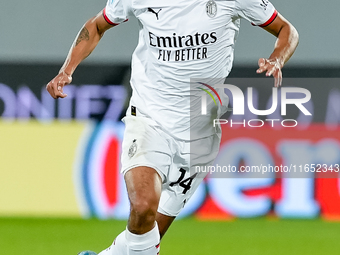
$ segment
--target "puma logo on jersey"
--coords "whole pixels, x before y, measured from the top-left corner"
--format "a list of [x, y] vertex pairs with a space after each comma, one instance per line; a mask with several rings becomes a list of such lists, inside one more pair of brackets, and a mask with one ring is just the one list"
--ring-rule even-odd
[[159, 20], [159, 15], [158, 17], [159, 12], [163, 9], [159, 9], [158, 12], [157, 12], [151, 8], [148, 8], [148, 12], [150, 12], [156, 15], [157, 20]]

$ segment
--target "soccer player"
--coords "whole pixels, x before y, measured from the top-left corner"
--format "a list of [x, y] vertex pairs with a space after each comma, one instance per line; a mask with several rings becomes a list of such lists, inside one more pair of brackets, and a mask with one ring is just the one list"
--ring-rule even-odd
[[[298, 43], [298, 34], [295, 28], [266, 0], [108, 0], [106, 7], [96, 16], [87, 21], [77, 36], [59, 73], [46, 87], [53, 98], [63, 98], [67, 96], [63, 91], [63, 87], [71, 82], [73, 73], [82, 60], [91, 53], [107, 30], [127, 20], [129, 16], [135, 16], [140, 23], [139, 41], [132, 58], [131, 84], [133, 91], [125, 119], [126, 128], [122, 148], [122, 168], [130, 202], [130, 213], [126, 229], [114, 241], [110, 247], [102, 251], [99, 255], [155, 255], [159, 253], [160, 240], [202, 180], [205, 175], [189, 172], [194, 160], [201, 165], [207, 165], [213, 161], [217, 154], [220, 141], [219, 131], [202, 122], [190, 122], [190, 78], [227, 78], [232, 66], [234, 45], [240, 26], [240, 17], [250, 21], [253, 25], [261, 27], [278, 38], [269, 58], [259, 58], [257, 73], [265, 72], [266, 76], [273, 76], [275, 87], [281, 86], [282, 76], [281, 69], [292, 55]], [[223, 98], [223, 105], [218, 109], [208, 109], [208, 114], [212, 111], [223, 113], [228, 102], [228, 98]], [[205, 148], [194, 152], [190, 148]], [[208, 118], [202, 118], [207, 122]]]

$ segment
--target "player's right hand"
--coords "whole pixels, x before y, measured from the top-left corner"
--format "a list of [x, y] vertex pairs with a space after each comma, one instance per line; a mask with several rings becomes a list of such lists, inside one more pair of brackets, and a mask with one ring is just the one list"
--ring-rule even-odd
[[258, 62], [259, 67], [256, 72], [259, 73], [261, 73], [266, 72], [266, 76], [273, 76], [275, 81], [274, 82], [274, 86], [276, 87], [280, 87], [282, 83], [282, 73], [281, 68], [283, 67], [284, 63], [281, 59], [281, 62], [278, 58], [272, 59], [270, 59], [260, 58]]
[[49, 93], [54, 99], [60, 98], [64, 98], [68, 95], [63, 92], [63, 87], [66, 85], [70, 84], [72, 81], [72, 76], [67, 74], [66, 73], [62, 71], [53, 79], [47, 84], [46, 88]]

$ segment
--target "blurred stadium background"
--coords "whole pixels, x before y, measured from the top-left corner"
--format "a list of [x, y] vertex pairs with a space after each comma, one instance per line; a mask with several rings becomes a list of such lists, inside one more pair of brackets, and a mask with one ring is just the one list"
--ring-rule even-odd
[[[66, 91], [69, 97], [61, 102], [51, 99], [45, 90], [45, 85], [59, 70], [75, 36], [85, 21], [102, 9], [106, 1], [74, 0], [49, 1], [35, 0], [20, 2], [6, 0], [1, 2], [0, 17], [0, 253], [18, 255], [25, 254], [74, 254], [84, 249], [100, 250], [108, 246], [113, 239], [124, 227], [129, 208], [122, 178], [118, 173], [120, 144], [124, 128], [119, 120], [124, 114], [130, 91], [128, 86], [131, 54], [137, 42], [137, 22], [133, 19], [109, 31], [91, 56], [79, 67]], [[264, 178], [207, 178], [165, 238], [161, 248], [163, 254], [337, 254], [340, 231], [340, 179], [335, 171], [326, 177], [311, 172], [308, 178], [279, 178], [288, 176], [269, 175]], [[300, 35], [300, 44], [294, 56], [284, 69], [284, 86], [302, 87], [311, 91], [312, 98], [306, 107], [313, 115], [308, 119], [296, 109], [288, 108], [287, 119], [297, 119], [301, 125], [295, 129], [273, 128], [225, 128], [218, 164], [257, 165], [261, 163], [280, 165], [326, 164], [334, 167], [340, 163], [340, 90], [339, 15], [340, 2], [333, 0], [325, 2], [301, 0], [272, 1], [277, 9], [296, 26]], [[276, 38], [242, 20], [241, 31], [235, 48], [235, 65], [228, 83], [254, 87], [254, 100], [260, 109], [267, 109], [270, 102], [272, 79], [257, 78], [255, 72], [258, 58], [269, 56]], [[245, 120], [258, 118], [247, 111]], [[271, 117], [281, 118], [276, 111]]]

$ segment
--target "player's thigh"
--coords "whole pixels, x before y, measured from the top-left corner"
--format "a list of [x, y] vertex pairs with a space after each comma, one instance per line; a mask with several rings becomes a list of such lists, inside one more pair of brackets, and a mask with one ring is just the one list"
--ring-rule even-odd
[[121, 171], [124, 175], [132, 210], [144, 212], [143, 211], [151, 208], [156, 213], [161, 191], [162, 182], [164, 181], [171, 164], [171, 151], [167, 140], [161, 130], [150, 120], [144, 117], [128, 116], [123, 119], [126, 125], [122, 147], [122, 153], [121, 157], [122, 167]]
[[143, 212], [147, 212], [151, 210], [155, 213], [157, 209], [161, 193], [162, 185], [162, 180], [160, 176], [156, 170], [150, 167], [138, 166], [127, 171], [124, 177], [125, 179], [127, 189], [129, 198], [131, 204], [131, 208]]

